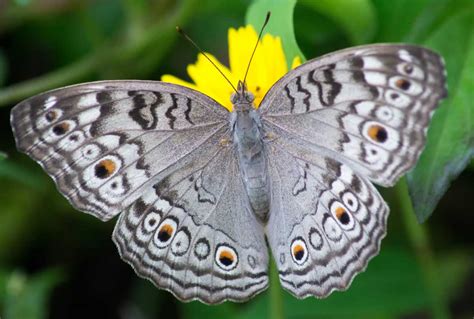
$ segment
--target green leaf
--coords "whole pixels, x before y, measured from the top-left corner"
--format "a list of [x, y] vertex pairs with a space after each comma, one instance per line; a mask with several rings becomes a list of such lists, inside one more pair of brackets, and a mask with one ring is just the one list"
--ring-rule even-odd
[[293, 19], [293, 13], [296, 2], [296, 0], [256, 0], [249, 7], [246, 16], [246, 23], [252, 25], [258, 31], [264, 22], [267, 12], [271, 11], [271, 18], [265, 30], [265, 32], [275, 36], [279, 36], [282, 39], [282, 43], [287, 61], [288, 66], [291, 67], [294, 56], [299, 56], [303, 62], [305, 57], [299, 48], [295, 37]]
[[[375, 257], [370, 263], [367, 271], [357, 276], [347, 292], [336, 292], [325, 299], [307, 298], [301, 301], [284, 291], [284, 300], [285, 318], [365, 318], [369, 317], [376, 318], [392, 316], [396, 317], [425, 309], [428, 302], [428, 299], [421, 274], [421, 270], [417, 264], [415, 258], [405, 251], [392, 247], [384, 247], [379, 256]], [[259, 318], [257, 314], [265, 314], [265, 306], [268, 302], [269, 295], [267, 291], [261, 299], [251, 305], [238, 318]]]
[[209, 306], [201, 303], [197, 301], [194, 301], [189, 303], [183, 304], [181, 308], [184, 314], [184, 318], [189, 319], [207, 318], [211, 319], [216, 318], [225, 318], [232, 319], [236, 318], [236, 312], [237, 308], [236, 305], [230, 302], [226, 302], [222, 304], [214, 306]]
[[[369, 0], [320, 0], [316, 1], [310, 0], [300, 0], [301, 4], [313, 9], [318, 12], [329, 17], [337, 23], [346, 33], [354, 45], [368, 42], [373, 36], [375, 31], [376, 21], [375, 10], [372, 4]], [[318, 32], [318, 30], [307, 30], [310, 32]], [[348, 13], [350, 13], [350, 18], [348, 17]]]
[[58, 283], [62, 281], [63, 275], [58, 269], [50, 269], [28, 278], [25, 274], [18, 272], [14, 272], [10, 274], [4, 282], [6, 286], [2, 288], [4, 295], [3, 314], [5, 318], [14, 319], [40, 319], [48, 317], [47, 307], [49, 298], [51, 291]]
[[433, 5], [433, 1], [429, 0], [398, 0], [394, 1], [380, 0], [372, 0], [373, 4], [376, 10], [378, 19], [378, 28], [376, 37], [376, 42], [400, 42], [404, 40], [411, 31], [412, 33], [413, 25], [421, 13], [428, 5]]
[[411, 197], [418, 220], [422, 222], [428, 218], [447, 189], [451, 181], [458, 176], [467, 165], [474, 154], [474, 110], [473, 106], [474, 96], [474, 6], [471, 1], [470, 10], [463, 10], [449, 19], [428, 38], [424, 45], [432, 48], [441, 53], [445, 58], [448, 74], [448, 85], [449, 97], [436, 112], [429, 129], [427, 145], [415, 169], [410, 172], [407, 177]]
[[0, 181], [8, 179], [10, 180], [17, 181], [34, 189], [39, 190], [43, 188], [46, 179], [43, 173], [36, 168], [35, 169], [31, 168], [31, 165], [27, 167], [23, 163], [15, 162], [11, 159], [7, 159], [7, 154], [0, 152]]

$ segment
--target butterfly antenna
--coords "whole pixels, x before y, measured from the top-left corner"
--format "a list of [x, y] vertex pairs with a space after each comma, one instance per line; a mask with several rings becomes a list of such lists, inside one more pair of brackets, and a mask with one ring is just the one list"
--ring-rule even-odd
[[243, 83], [246, 83], [246, 78], [249, 71], [250, 66], [256, 50], [259, 42], [261, 38], [263, 32], [270, 18], [272, 12], [268, 11], [264, 22], [262, 26], [256, 43], [250, 58], [245, 74], [243, 81]]
[[224, 74], [219, 68], [208, 56], [189, 36], [185, 33], [183, 29], [182, 29], [178, 26], [176, 26], [176, 28], [177, 32], [181, 35], [187, 40], [210, 62], [218, 71], [225, 79], [231, 86], [236, 93], [238, 93], [237, 89], [235, 87], [232, 83]]

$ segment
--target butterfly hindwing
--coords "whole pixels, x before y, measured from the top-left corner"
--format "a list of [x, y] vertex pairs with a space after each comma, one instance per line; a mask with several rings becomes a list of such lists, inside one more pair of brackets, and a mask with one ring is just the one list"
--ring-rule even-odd
[[181, 300], [187, 301], [196, 299], [209, 304], [216, 304], [225, 300], [245, 301], [266, 288], [268, 284], [268, 254], [262, 227], [250, 209], [240, 176], [233, 148], [229, 146], [225, 146], [216, 153], [201, 154], [199, 161], [190, 163], [153, 186], [121, 215], [115, 229], [113, 237], [123, 259], [132, 265], [136, 272], [141, 276], [149, 279], [158, 287], [169, 290]]
[[[297, 137], [316, 153], [324, 153], [348, 164], [357, 172], [382, 185], [389, 186], [394, 184], [399, 177], [412, 167], [420, 155], [425, 143], [427, 127], [433, 112], [442, 98], [446, 96], [444, 64], [441, 57], [428, 49], [410, 45], [386, 45], [380, 44], [352, 48], [329, 54], [320, 58], [309, 61], [286, 75], [273, 86], [263, 100], [259, 109], [268, 132], [285, 137], [291, 135]], [[285, 134], [275, 133], [276, 129]]]
[[277, 265], [282, 286], [296, 296], [302, 298], [309, 296], [326, 297], [333, 291], [347, 289], [355, 275], [364, 270], [369, 260], [379, 252], [381, 240], [385, 236], [388, 208], [374, 186], [364, 178], [356, 175], [350, 167], [324, 155], [313, 156], [311, 161], [302, 160], [299, 155], [308, 150], [292, 145], [287, 145], [283, 141], [276, 139], [268, 144], [268, 148], [272, 158], [269, 170], [272, 177], [272, 206], [267, 228], [267, 234], [274, 258]]
[[135, 81], [105, 81], [72, 86], [48, 92], [23, 101], [12, 110], [11, 121], [18, 149], [34, 158], [55, 181], [59, 190], [78, 209], [90, 213], [103, 220], [113, 217], [139, 197], [142, 190], [147, 189], [163, 170], [171, 168], [175, 162], [191, 153], [223, 127], [227, 127], [228, 112], [211, 99], [198, 92], [174, 85], [157, 82]]

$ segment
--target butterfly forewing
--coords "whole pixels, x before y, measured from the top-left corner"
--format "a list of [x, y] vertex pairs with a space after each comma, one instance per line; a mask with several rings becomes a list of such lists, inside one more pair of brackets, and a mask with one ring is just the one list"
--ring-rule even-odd
[[390, 45], [370, 45], [343, 50], [306, 63], [286, 75], [272, 87], [262, 102], [260, 108], [264, 123], [270, 133], [276, 126], [286, 132], [283, 136], [297, 136], [316, 152], [324, 152], [352, 166], [357, 171], [380, 185], [393, 185], [400, 176], [412, 167], [418, 158], [425, 144], [426, 130], [433, 111], [438, 105], [440, 100], [446, 96], [445, 81], [445, 70], [441, 57], [428, 49], [409, 45]]
[[227, 112], [214, 101], [197, 92], [172, 85], [157, 82], [135, 81], [112, 81], [92, 83], [68, 87], [38, 95], [19, 104], [12, 111], [11, 120], [17, 147], [37, 161], [55, 181], [59, 189], [75, 207], [105, 220], [114, 216], [134, 201], [160, 172], [195, 149], [205, 140], [217, 132], [220, 127], [227, 126]]

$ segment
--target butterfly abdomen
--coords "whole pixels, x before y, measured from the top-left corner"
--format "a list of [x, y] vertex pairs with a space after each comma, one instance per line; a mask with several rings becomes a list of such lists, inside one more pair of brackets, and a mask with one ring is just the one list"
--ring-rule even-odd
[[266, 160], [264, 152], [264, 147], [263, 140], [259, 123], [259, 114], [252, 109], [246, 109], [248, 110], [236, 112], [234, 126], [233, 124], [234, 134], [234, 142], [238, 155], [241, 174], [247, 193], [250, 205], [255, 215], [263, 222], [267, 222], [270, 203], [270, 194]]

